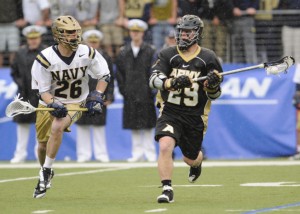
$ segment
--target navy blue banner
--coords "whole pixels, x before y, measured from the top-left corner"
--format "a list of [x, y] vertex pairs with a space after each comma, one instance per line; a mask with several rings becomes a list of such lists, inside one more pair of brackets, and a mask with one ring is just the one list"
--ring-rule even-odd
[[[267, 76], [263, 69], [259, 69], [226, 76], [222, 85], [223, 96], [213, 103], [209, 119], [208, 129], [204, 141], [204, 146], [207, 157], [215, 159], [243, 159], [277, 157], [287, 156], [291, 155], [295, 152], [296, 144], [295, 131], [296, 123], [295, 110], [292, 105], [292, 97], [296, 86], [292, 82], [294, 70], [293, 66], [287, 74], [283, 74], [279, 76]], [[8, 68], [0, 69], [0, 133], [1, 137], [0, 146], [0, 160], [10, 160], [13, 156], [16, 143], [16, 127], [10, 118], [5, 117], [6, 106], [12, 101], [16, 93], [17, 89], [10, 76]], [[122, 97], [116, 89], [115, 97], [117, 101], [108, 108], [108, 114], [106, 130], [107, 142], [109, 154], [111, 160], [125, 160], [131, 156], [131, 135], [130, 131], [122, 129]], [[66, 159], [76, 160], [76, 125], [72, 125], [72, 133], [65, 133], [61, 147], [57, 156], [58, 161]], [[34, 139], [35, 135], [34, 126], [32, 125], [28, 149], [28, 160], [34, 160]], [[245, 65], [231, 65], [227, 64], [223, 66], [224, 71], [245, 67]], [[176, 157], [181, 158], [181, 152], [176, 148]]]

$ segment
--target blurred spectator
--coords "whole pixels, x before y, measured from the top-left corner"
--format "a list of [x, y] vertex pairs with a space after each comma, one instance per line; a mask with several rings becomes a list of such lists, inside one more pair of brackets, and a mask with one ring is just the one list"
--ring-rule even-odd
[[30, 0], [23, 0], [22, 3], [23, 8], [24, 20], [26, 21], [26, 25], [30, 25], [47, 26], [51, 26], [50, 13], [50, 4], [49, 0], [40, 0], [36, 1]]
[[[50, 27], [51, 29], [52, 22], [50, 18], [50, 12], [51, 6], [49, 0], [40, 0], [36, 1], [30, 0], [23, 0], [22, 3], [24, 18], [24, 25], [23, 27], [30, 25], [34, 25], [43, 26], [47, 27], [47, 32], [43, 34], [44, 40], [43, 38], [44, 43], [48, 45], [53, 44], [49, 42], [48, 42], [47, 38], [50, 37], [51, 31]], [[22, 37], [22, 41], [21, 39], [22, 44], [25, 42], [26, 38]]]
[[[28, 26], [23, 29], [22, 33], [26, 38], [27, 43], [19, 49], [17, 53], [11, 66], [11, 75], [18, 87], [18, 92], [23, 99], [23, 100], [28, 101], [36, 108], [38, 104], [38, 91], [31, 89], [31, 68], [36, 56], [39, 52], [45, 48], [42, 44], [42, 40], [41, 35], [46, 32], [46, 28], [41, 26], [31, 25], [33, 26]], [[36, 118], [35, 112], [30, 114], [18, 115], [13, 118], [13, 121], [16, 122], [17, 132], [17, 140], [16, 149], [14, 153], [14, 157], [11, 159], [11, 163], [20, 163], [25, 161], [27, 157], [27, 148], [29, 137], [30, 131], [30, 127], [34, 125]], [[36, 147], [34, 152], [37, 158], [36, 151]]]
[[255, 14], [256, 35], [256, 39], [258, 58], [260, 62], [274, 61], [278, 59], [281, 55], [280, 46], [281, 42], [279, 38], [281, 37], [279, 31], [275, 29], [278, 24], [274, 21], [272, 13], [271, 13], [273, 9], [277, 8], [279, 0], [259, 0], [259, 10], [265, 12], [265, 14]]
[[138, 19], [131, 19], [128, 23], [129, 32], [132, 42], [121, 48], [120, 54], [117, 56], [116, 63], [117, 70], [116, 75], [120, 93], [122, 94], [124, 99], [123, 116], [123, 128], [132, 130], [132, 157], [127, 160], [130, 162], [143, 161], [145, 157], [149, 161], [156, 161], [157, 155], [155, 145], [153, 139], [154, 130], [156, 119], [156, 113], [154, 103], [154, 95], [148, 84], [148, 80], [150, 76], [150, 71], [155, 53], [155, 49], [143, 41], [144, 32], [147, 28], [147, 24], [143, 21]]
[[3, 67], [4, 63], [4, 55], [7, 51], [9, 55], [9, 62], [7, 63], [11, 64], [13, 60], [15, 53], [18, 49], [20, 44], [20, 34], [19, 27], [25, 26], [24, 25], [23, 15], [22, 8], [22, 0], [17, 0], [13, 1], [9, 0], [2, 0], [1, 2], [0, 13], [0, 67]]
[[123, 7], [124, 7], [122, 11], [124, 19], [124, 26], [127, 27], [129, 19], [140, 19], [146, 22], [148, 22], [148, 21], [150, 17], [150, 8], [152, 0], [122, 0], [123, 2]]
[[291, 160], [300, 160], [300, 63], [298, 63], [296, 67], [295, 73], [294, 76], [293, 81], [296, 85], [296, 88], [295, 93], [293, 97], [293, 104], [296, 109], [296, 145], [295, 154], [292, 154], [294, 155], [288, 158]]
[[204, 23], [205, 29], [203, 38], [201, 41], [201, 46], [203, 46], [214, 51], [220, 60], [221, 62], [225, 61], [227, 48], [228, 30], [227, 25], [231, 24], [233, 16], [232, 12], [233, 10], [233, 5], [232, 0], [201, 0], [201, 7], [200, 11], [199, 16]]
[[[148, 23], [150, 16], [150, 9], [152, 0], [120, 0], [123, 1], [122, 7], [123, 5], [123, 9], [121, 9], [121, 13], [123, 18], [123, 24], [126, 29], [127, 29], [128, 21], [132, 19], [140, 19]], [[148, 43], [152, 43], [152, 39], [151, 30], [148, 28], [144, 33], [144, 41]], [[128, 31], [124, 31], [124, 39], [125, 43], [129, 43], [131, 40]]]
[[[284, 15], [284, 21], [282, 29], [282, 35], [281, 35], [283, 47], [283, 55], [286, 56], [292, 56], [294, 57], [296, 62], [299, 63], [300, 61], [300, 13], [297, 11], [296, 12], [286, 15]], [[299, 10], [300, 8], [300, 0], [280, 0], [278, 7], [278, 9], [284, 10]]]
[[102, 41], [102, 45], [104, 46], [104, 50], [107, 52], [110, 57], [114, 59], [116, 55], [118, 55], [121, 46], [122, 46], [124, 42], [123, 35], [123, 26], [124, 22], [123, 18], [124, 11], [123, 13], [124, 7], [124, 0], [101, 0], [100, 2], [99, 19], [99, 26], [104, 35], [104, 37]]
[[232, 63], [250, 63], [254, 64], [258, 63], [257, 56], [255, 37], [255, 23], [254, 16], [259, 6], [259, 0], [233, 0], [234, 9], [233, 10], [234, 19], [232, 28], [231, 41]]
[[58, 17], [62, 15], [68, 15], [75, 16], [76, 11], [76, 7], [77, 3], [79, 0], [48, 0], [50, 4], [50, 19], [51, 25], [46, 29], [48, 29], [47, 34], [43, 37], [45, 37], [44, 42], [45, 42], [50, 46], [54, 44], [55, 42], [53, 39], [51, 28], [52, 22], [52, 20], [54, 20]]
[[163, 48], [168, 48], [166, 47], [174, 46], [176, 45], [175, 30], [176, 29], [173, 29], [169, 31], [167, 36], [165, 38], [165, 42], [163, 46]]
[[178, 7], [177, 0], [154, 0], [151, 5], [150, 12], [150, 18], [148, 22], [151, 26], [152, 36], [152, 43], [155, 47], [157, 50], [162, 48], [162, 47], [164, 43], [164, 39], [168, 34], [169, 31], [172, 30], [177, 21], [177, 11]]
[[[103, 113], [95, 115], [91, 117], [85, 114], [76, 122], [77, 126], [77, 139], [76, 143], [77, 157], [77, 162], [83, 162], [90, 161], [92, 157], [92, 144], [95, 160], [103, 162], [109, 162], [109, 156], [107, 151], [107, 147], [105, 129], [107, 109], [106, 107], [112, 103], [113, 101], [114, 82], [112, 77], [105, 92], [106, 101], [103, 107]], [[100, 48], [103, 35], [100, 31], [96, 30], [89, 30], [84, 32], [82, 36], [84, 42], [88, 45], [98, 50], [100, 54], [104, 57], [107, 62], [111, 74], [113, 77], [113, 66], [111, 58], [104, 52]], [[90, 90], [94, 89], [98, 82], [96, 79], [90, 78], [89, 81], [89, 86]]]
[[70, 15], [75, 16], [76, 8], [76, 2], [80, 1], [78, 0], [48, 0], [50, 3], [50, 10], [51, 20], [55, 20], [58, 16], [63, 15]]
[[178, 0], [178, 15], [179, 17], [183, 17], [183, 16], [188, 14], [193, 15], [199, 15], [201, 11], [201, 0]]
[[91, 29], [95, 29], [98, 23], [98, 18], [99, 0], [77, 0], [72, 4], [74, 4], [76, 9], [75, 10], [74, 18], [76, 18], [79, 22], [82, 27], [82, 31], [84, 32]]

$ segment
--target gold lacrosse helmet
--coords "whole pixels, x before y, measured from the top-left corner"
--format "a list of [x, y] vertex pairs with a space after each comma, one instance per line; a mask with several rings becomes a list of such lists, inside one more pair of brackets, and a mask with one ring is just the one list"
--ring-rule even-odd
[[82, 31], [81, 27], [78, 22], [75, 18], [69, 15], [65, 15], [67, 16], [60, 16], [56, 18], [53, 22], [52, 27], [52, 32], [54, 39], [57, 43], [61, 44], [65, 47], [73, 51], [77, 50], [78, 46], [81, 42], [81, 37]]

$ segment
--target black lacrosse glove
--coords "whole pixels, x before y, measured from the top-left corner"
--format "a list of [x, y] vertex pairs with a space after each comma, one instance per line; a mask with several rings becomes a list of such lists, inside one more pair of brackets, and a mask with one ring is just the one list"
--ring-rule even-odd
[[175, 78], [171, 78], [166, 80], [164, 85], [166, 90], [177, 90], [185, 88], [188, 88], [192, 86], [192, 82], [190, 78], [189, 77], [185, 75], [182, 75]]
[[54, 110], [49, 112], [51, 113], [50, 114], [55, 117], [59, 118], [63, 118], [67, 116], [68, 112], [68, 111], [63, 104], [59, 104], [59, 103], [54, 102], [47, 105], [48, 108], [54, 108]]
[[293, 98], [292, 102], [294, 106], [296, 109], [300, 109], [300, 92], [297, 91], [294, 95]]
[[103, 93], [97, 92], [99, 91], [93, 90], [95, 91], [90, 92], [86, 99], [86, 103], [85, 106], [88, 110], [88, 115], [91, 116], [95, 115], [96, 113], [101, 114], [103, 110], [104, 100], [103, 96], [104, 97]]
[[214, 92], [218, 90], [222, 81], [223, 81], [223, 78], [218, 71], [214, 70], [213, 70], [209, 72], [208, 72], [207, 76], [207, 80], [204, 83], [204, 90], [208, 92]]

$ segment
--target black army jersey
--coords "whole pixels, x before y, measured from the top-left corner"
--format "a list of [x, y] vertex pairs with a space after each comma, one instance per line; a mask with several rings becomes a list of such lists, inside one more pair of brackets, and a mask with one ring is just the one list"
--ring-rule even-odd
[[[200, 47], [198, 49], [194, 54], [188, 57], [184, 56], [182, 52], [175, 46], [161, 50], [158, 59], [151, 69], [154, 71], [158, 71], [163, 73], [169, 78], [176, 77], [182, 75], [186, 75], [193, 79], [193, 78], [197, 78], [202, 76], [206, 76], [208, 72], [215, 69], [220, 72], [224, 72], [217, 57], [214, 52], [208, 49]], [[186, 114], [201, 115], [208, 114], [207, 110], [209, 111], [211, 102], [207, 96], [206, 92], [203, 90], [203, 86], [202, 81], [198, 83], [193, 83], [192, 87], [174, 91], [161, 90], [158, 96], [161, 96], [162, 101], [161, 106], [170, 108], [176, 110]]]

